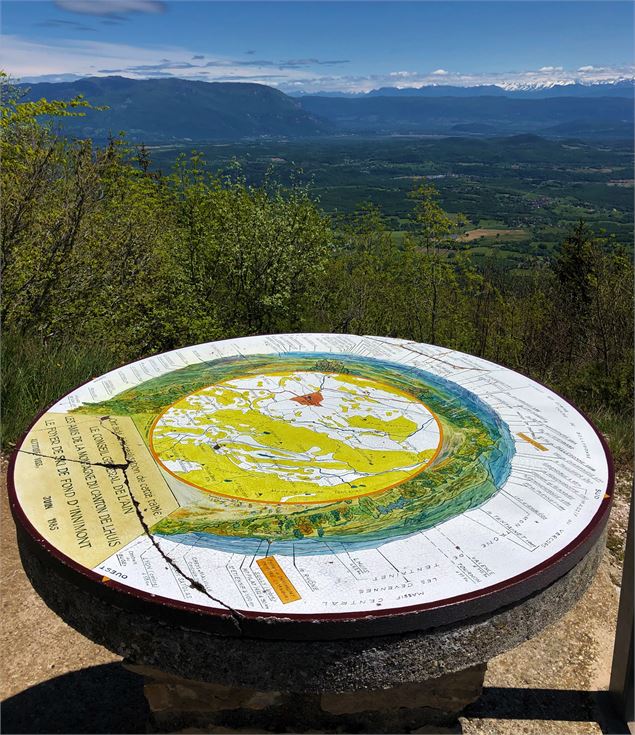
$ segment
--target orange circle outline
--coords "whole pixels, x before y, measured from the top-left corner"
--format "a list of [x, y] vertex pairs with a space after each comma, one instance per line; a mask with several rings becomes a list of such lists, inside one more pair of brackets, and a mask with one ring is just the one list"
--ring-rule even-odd
[[[167, 406], [153, 421], [148, 432], [148, 447], [159, 467], [179, 481], [206, 493], [236, 500], [247, 503], [257, 503], [265, 505], [286, 506], [319, 505], [354, 499], [384, 492], [407, 482], [413, 479], [429, 467], [439, 455], [443, 445], [444, 433], [442, 424], [436, 413], [417, 397], [405, 391], [383, 382], [358, 376], [363, 380], [376, 383], [415, 401], [426, 408], [436, 422], [439, 433], [439, 441], [433, 456], [415, 472], [404, 479], [380, 489], [345, 497], [315, 501], [286, 502], [249, 499], [244, 497], [222, 493], [205, 488], [181, 477], [168, 469], [153, 448], [153, 434], [157, 423], [167, 412], [186, 397], [195, 395], [212, 387], [222, 385], [232, 380], [238, 380], [249, 377], [259, 377], [247, 374], [205, 386], [182, 397]], [[297, 372], [313, 372], [325, 375], [344, 375], [346, 374], [333, 371], [316, 371], [306, 370]], [[289, 375], [289, 371], [271, 371], [261, 375]]]

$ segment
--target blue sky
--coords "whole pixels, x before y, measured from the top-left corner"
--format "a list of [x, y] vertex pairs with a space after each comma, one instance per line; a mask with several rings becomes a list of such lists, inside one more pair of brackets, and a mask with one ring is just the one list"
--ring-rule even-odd
[[434, 83], [459, 84], [548, 82], [613, 80], [633, 77], [633, 5], [629, 2], [544, 2], [540, 1], [460, 2], [215, 2], [179, 0], [3, 0], [2, 5], [2, 51], [0, 63], [12, 76], [24, 79], [116, 74], [140, 78], [173, 76], [206, 80], [260, 81], [288, 91], [344, 90], [363, 91], [381, 86], [416, 86]]

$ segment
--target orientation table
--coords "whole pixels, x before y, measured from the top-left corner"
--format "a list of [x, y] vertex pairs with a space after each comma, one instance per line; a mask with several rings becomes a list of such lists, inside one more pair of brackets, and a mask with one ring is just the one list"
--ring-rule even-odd
[[37, 418], [15, 451], [9, 469], [9, 491], [23, 563], [34, 587], [50, 607], [81, 632], [125, 657], [128, 667], [146, 676], [146, 694], [158, 728], [199, 727], [407, 732], [454, 726], [458, 712], [479, 696], [487, 660], [527, 639], [564, 614], [587, 589], [601, 557], [613, 483], [611, 460], [602, 437], [579, 411], [559, 396], [523, 375], [482, 359], [440, 347], [391, 338], [326, 334], [289, 334], [226, 340], [176, 350], [123, 366], [72, 391]]

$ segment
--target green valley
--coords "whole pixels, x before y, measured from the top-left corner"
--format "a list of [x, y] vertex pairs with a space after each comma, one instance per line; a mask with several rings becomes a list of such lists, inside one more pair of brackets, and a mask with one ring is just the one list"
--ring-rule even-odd
[[[463, 213], [468, 219], [464, 236], [455, 239], [454, 250], [467, 250], [478, 259], [488, 256], [522, 266], [529, 258], [551, 256], [570, 227], [582, 218], [598, 233], [605, 233], [630, 248], [633, 240], [633, 145], [629, 142], [554, 141], [530, 134], [502, 138], [408, 137], [374, 138], [337, 138], [287, 141], [197, 145], [209, 169], [233, 180], [243, 175], [249, 184], [260, 185], [270, 180], [286, 185], [294, 181], [306, 182], [322, 207], [337, 220], [347, 220], [355, 210], [370, 202], [381, 210], [397, 244], [411, 227], [409, 191], [421, 183], [431, 183], [438, 189], [444, 209], [453, 214]], [[150, 146], [154, 166], [167, 172], [180, 155], [189, 155], [192, 144]]]

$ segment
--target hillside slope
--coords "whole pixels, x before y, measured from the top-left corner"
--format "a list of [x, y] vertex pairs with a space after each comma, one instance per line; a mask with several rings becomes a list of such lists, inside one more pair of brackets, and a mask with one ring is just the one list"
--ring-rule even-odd
[[263, 137], [297, 137], [318, 135], [329, 131], [329, 124], [317, 119], [313, 114], [302, 109], [299, 102], [266, 85], [242, 83], [211, 83], [178, 79], [133, 80], [121, 77], [86, 78], [70, 83], [45, 83], [25, 85], [28, 90], [27, 99], [69, 99], [81, 93], [92, 105], [109, 107], [104, 111], [88, 111], [85, 117], [64, 120], [64, 128], [70, 134], [101, 139], [125, 129], [130, 139], [149, 142], [219, 140], [232, 140]]

